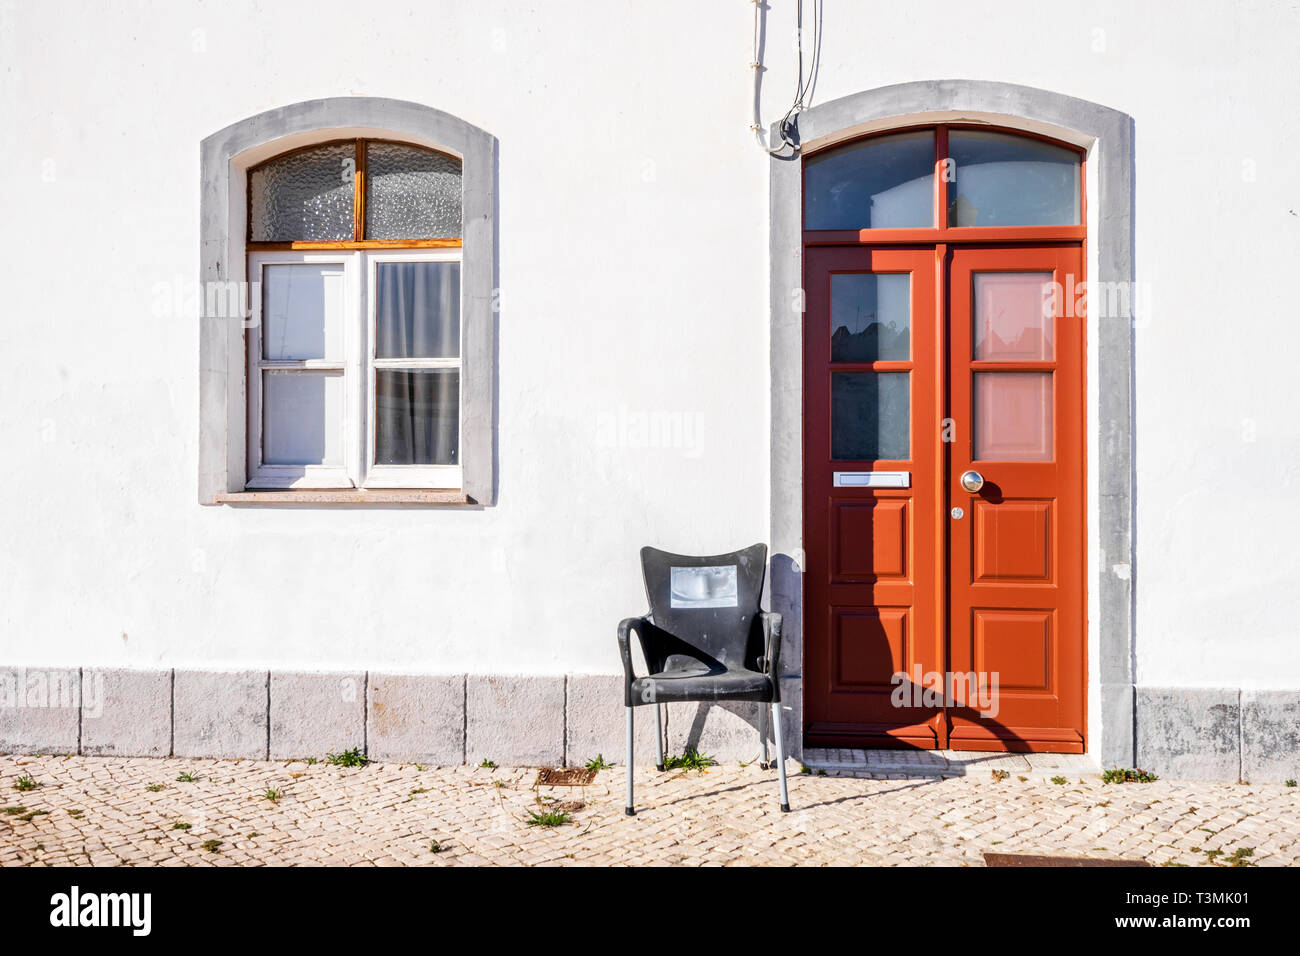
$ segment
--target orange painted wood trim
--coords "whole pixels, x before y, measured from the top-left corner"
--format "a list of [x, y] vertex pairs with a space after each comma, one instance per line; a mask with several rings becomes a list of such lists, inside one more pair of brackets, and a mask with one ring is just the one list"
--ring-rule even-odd
[[354, 240], [361, 242], [364, 238], [366, 189], [366, 141], [358, 138], [355, 145], [354, 164]]
[[864, 245], [921, 244], [989, 242], [1010, 243], [1078, 242], [1085, 238], [1086, 226], [964, 227], [917, 228], [909, 229], [814, 230], [806, 230], [803, 235], [804, 244], [809, 246], [828, 245]]
[[464, 241], [460, 238], [436, 238], [434, 239], [402, 240], [292, 241], [286, 242], [250, 242], [246, 244], [248, 252], [281, 251], [327, 251], [416, 248], [461, 248]]

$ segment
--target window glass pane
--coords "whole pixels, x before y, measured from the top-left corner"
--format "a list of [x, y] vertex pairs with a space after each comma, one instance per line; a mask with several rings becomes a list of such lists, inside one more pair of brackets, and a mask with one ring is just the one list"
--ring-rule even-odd
[[907, 360], [910, 356], [910, 274], [833, 274], [831, 278], [831, 360], [838, 362], [868, 362], [882, 360]]
[[1015, 361], [1020, 360], [1049, 360], [1053, 359], [1052, 273], [976, 273], [973, 278], [973, 358], [977, 360]]
[[365, 238], [371, 239], [455, 238], [462, 235], [462, 210], [461, 206], [462, 162], [449, 155], [408, 145], [383, 142], [368, 142], [367, 147], [366, 170]]
[[353, 222], [355, 146], [349, 142], [306, 149], [269, 162], [252, 171], [249, 180], [251, 219], [251, 237], [253, 241], [350, 240], [354, 238]]
[[383, 465], [453, 465], [458, 463], [460, 372], [456, 369], [431, 369], [427, 370], [376, 370], [376, 444], [375, 463]]
[[1053, 400], [1051, 372], [974, 372], [974, 405], [973, 458], [979, 460], [1022, 461], [1051, 461], [1053, 452]]
[[263, 314], [262, 319], [262, 355], [268, 360], [340, 359], [343, 354], [342, 334], [345, 302], [344, 266], [338, 263], [318, 264], [269, 264], [262, 269]]
[[832, 458], [838, 460], [907, 460], [910, 456], [910, 401], [908, 372], [851, 372], [832, 374]]
[[431, 358], [458, 357], [460, 353], [460, 262], [381, 262], [376, 265], [376, 357], [381, 358]]
[[310, 464], [342, 466], [343, 375], [335, 372], [267, 370], [263, 372], [263, 463], [268, 464], [301, 465]]
[[934, 133], [930, 130], [878, 137], [810, 157], [805, 163], [805, 228], [809, 230], [926, 227], [934, 227]]
[[1080, 223], [1080, 159], [1076, 152], [1038, 140], [990, 131], [951, 130], [949, 134], [949, 156], [954, 162], [955, 181], [948, 184], [948, 225], [955, 226], [1076, 225]]

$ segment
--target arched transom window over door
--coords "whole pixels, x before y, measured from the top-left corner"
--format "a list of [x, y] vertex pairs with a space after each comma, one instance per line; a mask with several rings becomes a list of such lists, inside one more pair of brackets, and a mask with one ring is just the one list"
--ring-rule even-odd
[[[983, 238], [972, 234], [937, 235], [952, 230], [1019, 230], [1016, 238], [1083, 238], [1083, 151], [1035, 136], [986, 128], [945, 125], [875, 135], [809, 155], [804, 164], [804, 228], [806, 232], [870, 232], [872, 241], [889, 240], [888, 230], [916, 230], [923, 240]], [[1004, 233], [989, 232], [988, 239], [1008, 239]]]
[[372, 139], [323, 142], [282, 154], [248, 170], [248, 272], [252, 321], [247, 337], [248, 409], [248, 488], [462, 488], [462, 161], [454, 155], [415, 144]]

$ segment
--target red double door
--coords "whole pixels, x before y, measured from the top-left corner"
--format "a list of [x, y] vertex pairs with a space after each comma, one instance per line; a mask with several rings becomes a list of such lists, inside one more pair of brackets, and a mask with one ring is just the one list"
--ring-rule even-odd
[[1083, 259], [1077, 243], [1031, 246], [809, 247], [805, 256], [804, 405], [804, 714], [807, 745], [1080, 752], [1084, 749], [1085, 653], [1084, 318], [1074, 315]]

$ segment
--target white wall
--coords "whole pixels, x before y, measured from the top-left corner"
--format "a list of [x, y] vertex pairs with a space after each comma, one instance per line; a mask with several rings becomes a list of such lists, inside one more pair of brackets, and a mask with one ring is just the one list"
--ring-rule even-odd
[[[440, 672], [613, 672], [615, 622], [644, 608], [635, 551], [644, 542], [687, 551], [724, 550], [767, 538], [767, 165], [749, 132], [751, 5], [744, 1], [562, 3], [62, 4], [30, 1], [0, 7], [1, 174], [0, 249], [8, 306], [0, 332], [0, 443], [9, 465], [9, 493], [0, 514], [0, 657], [7, 663], [155, 666], [365, 667]], [[1140, 683], [1300, 686], [1295, 640], [1300, 426], [1289, 412], [1298, 327], [1286, 288], [1300, 236], [1294, 55], [1300, 15], [1278, 3], [861, 3], [827, 0], [817, 102], [888, 83], [947, 77], [991, 79], [1052, 89], [1121, 109], [1136, 118], [1136, 266], [1153, 304], [1137, 339], [1137, 646]], [[156, 286], [190, 285], [198, 275], [198, 141], [228, 123], [275, 106], [332, 95], [373, 95], [415, 100], [461, 117], [500, 138], [500, 500], [488, 510], [202, 508], [196, 504], [198, 323], [195, 310], [158, 309]], [[785, 111], [793, 84], [793, 0], [771, 0], [763, 122]], [[678, 414], [701, 431], [670, 449], [604, 443], [600, 424], [623, 413]]]

